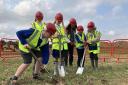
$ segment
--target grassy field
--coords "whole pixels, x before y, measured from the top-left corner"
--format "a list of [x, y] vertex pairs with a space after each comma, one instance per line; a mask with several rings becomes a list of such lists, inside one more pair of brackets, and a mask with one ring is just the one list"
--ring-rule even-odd
[[[99, 66], [99, 70], [97, 71], [93, 71], [90, 65], [90, 63], [88, 60], [85, 64], [86, 69], [84, 71], [83, 75], [75, 75], [76, 69], [77, 71], [76, 64], [75, 62], [73, 67], [67, 67], [66, 69], [68, 73], [65, 78], [54, 77], [54, 78], [56, 81], [56, 82], [51, 79], [48, 78], [48, 73], [41, 74], [41, 78], [42, 76], [43, 80], [33, 80], [32, 77], [32, 63], [30, 66], [26, 71], [19, 79], [18, 81], [19, 85], [128, 85], [128, 64], [126, 63], [116, 64], [118, 63], [100, 63]], [[17, 58], [15, 59], [11, 59], [6, 63], [4, 63], [0, 61], [0, 85], [6, 85], [8, 78], [14, 74], [18, 66], [22, 63], [22, 59], [21, 58]], [[53, 75], [53, 62], [51, 58], [49, 65], [48, 63], [48, 69], [50, 73], [50, 75]]]

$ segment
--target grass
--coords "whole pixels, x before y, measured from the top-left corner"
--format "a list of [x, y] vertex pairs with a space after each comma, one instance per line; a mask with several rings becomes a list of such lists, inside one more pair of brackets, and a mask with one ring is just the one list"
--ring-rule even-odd
[[[128, 64], [126, 63], [122, 63], [118, 64], [113, 62], [114, 63], [100, 63], [99, 66], [99, 70], [97, 71], [93, 71], [90, 65], [90, 63], [88, 60], [85, 64], [85, 68], [86, 67], [83, 74], [81, 75], [75, 75], [76, 69], [77, 71], [76, 64], [77, 63], [74, 63], [74, 66], [72, 67], [67, 67], [66, 69], [68, 73], [65, 78], [54, 77], [57, 81], [58, 82], [54, 82], [46, 76], [48, 76], [48, 73], [45, 73], [40, 76], [44, 79], [42, 80], [33, 80], [32, 77], [32, 63], [30, 66], [26, 71], [19, 79], [18, 81], [20, 85], [128, 85]], [[0, 61], [0, 85], [5, 85], [6, 82], [10, 76], [14, 75], [15, 72], [18, 66], [22, 63], [22, 59], [21, 58], [18, 58], [14, 59], [10, 59], [6, 62], [8, 63], [4, 63]], [[48, 69], [50, 73], [50, 75], [53, 75], [53, 60], [52, 57], [48, 65]], [[73, 61], [75, 62], [77, 61]]]

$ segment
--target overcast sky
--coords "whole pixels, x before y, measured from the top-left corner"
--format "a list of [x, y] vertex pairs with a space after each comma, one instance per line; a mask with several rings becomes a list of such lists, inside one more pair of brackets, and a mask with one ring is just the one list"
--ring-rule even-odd
[[0, 37], [6, 36], [7, 37], [12, 38], [16, 38], [16, 31], [23, 29], [27, 29], [31, 27], [31, 24], [34, 20], [34, 16], [35, 12], [39, 10], [43, 12], [44, 14], [44, 21], [47, 22], [53, 22], [55, 14], [58, 12], [62, 12], [64, 16], [64, 22], [66, 26], [69, 20], [69, 19], [73, 17], [76, 18], [78, 25], [83, 25], [86, 33], [86, 28], [88, 21], [92, 20], [93, 21], [94, 21], [98, 30], [101, 31], [102, 35], [102, 39], [111, 39], [124, 38], [128, 38], [128, 10], [127, 12], [128, 6], [128, 0], [0, 0]]

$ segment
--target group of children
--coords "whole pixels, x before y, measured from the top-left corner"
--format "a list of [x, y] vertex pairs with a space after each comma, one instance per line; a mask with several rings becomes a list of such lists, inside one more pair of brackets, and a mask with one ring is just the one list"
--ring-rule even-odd
[[[74, 51], [73, 50], [75, 46], [77, 50], [78, 59], [77, 62], [77, 67], [80, 67], [81, 62], [84, 55], [83, 55], [85, 50], [87, 49], [85, 49], [88, 45], [89, 51], [89, 53], [91, 62], [93, 69], [97, 69], [98, 67], [98, 55], [100, 52], [100, 42], [101, 34], [100, 32], [96, 30], [96, 26], [95, 26], [94, 22], [90, 21], [87, 25], [87, 34], [85, 35], [83, 26], [82, 25], [78, 25], [77, 27], [77, 23], [75, 19], [73, 18], [71, 18], [67, 27], [66, 26], [66, 30], [69, 40], [70, 38], [70, 42], [68, 44], [68, 55], [70, 56], [65, 57], [65, 65], [67, 66], [69, 60], [69, 65], [72, 66], [73, 62], [73, 53]], [[85, 58], [84, 57], [83, 64], [82, 66], [84, 67]], [[77, 29], [77, 33], [76, 31]], [[68, 57], [70, 58], [67, 58]]]
[[[16, 33], [19, 40], [19, 49], [24, 61], [18, 68], [15, 74], [15, 75], [10, 78], [12, 84], [15, 85], [19, 77], [25, 71], [32, 61], [32, 56], [31, 51], [36, 57], [37, 55], [33, 69], [33, 79], [40, 79], [40, 77], [39, 75], [42, 67], [45, 71], [45, 67], [48, 63], [49, 57], [49, 44], [48, 39], [50, 38], [52, 42], [52, 55], [54, 58], [54, 75], [58, 75], [58, 72], [60, 76], [65, 76], [65, 74], [63, 73], [59, 73], [59, 71], [64, 72], [64, 67], [68, 65], [68, 60], [71, 67], [73, 64], [73, 51], [74, 47], [76, 47], [78, 56], [77, 66], [80, 67], [80, 65], [86, 45], [87, 47], [88, 45], [91, 62], [93, 68], [96, 69], [98, 68], [98, 54], [100, 49], [99, 48], [100, 43], [99, 43], [101, 35], [101, 33], [97, 31], [95, 25], [92, 21], [88, 23], [87, 27], [88, 29], [88, 31], [86, 35], [84, 33], [84, 29], [82, 25], [78, 25], [77, 27], [77, 23], [75, 19], [73, 18], [71, 18], [67, 27], [64, 26], [63, 17], [64, 16], [60, 13], [55, 14], [55, 18], [54, 23], [44, 23], [42, 22], [43, 18], [43, 13], [39, 11], [35, 13], [35, 20], [32, 24], [32, 27], [26, 30], [21, 30]], [[77, 34], [76, 32], [77, 29]]]

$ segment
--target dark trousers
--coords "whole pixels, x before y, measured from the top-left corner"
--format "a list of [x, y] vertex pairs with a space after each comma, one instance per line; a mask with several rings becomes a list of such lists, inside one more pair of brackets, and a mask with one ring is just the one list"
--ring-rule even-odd
[[[77, 49], [78, 58], [77, 62], [77, 66], [80, 67], [81, 65], [82, 60], [84, 52], [84, 48], [82, 49]], [[83, 65], [82, 65], [84, 68], [85, 57], [84, 58]]]
[[53, 50], [52, 54], [55, 59], [57, 59], [57, 60], [54, 61], [57, 62], [58, 62], [58, 57], [59, 59], [61, 57], [61, 64], [64, 65], [65, 65], [65, 59], [67, 56], [67, 54], [68, 50], [62, 50], [61, 52], [61, 56], [60, 55], [60, 51], [58, 50]]
[[91, 52], [90, 54], [90, 58], [91, 62], [93, 68], [98, 68], [98, 54], [95, 54]]
[[69, 65], [72, 66], [73, 64], [73, 56], [74, 46], [68, 43], [68, 56], [65, 57], [65, 64], [67, 67], [68, 63], [69, 61]]

